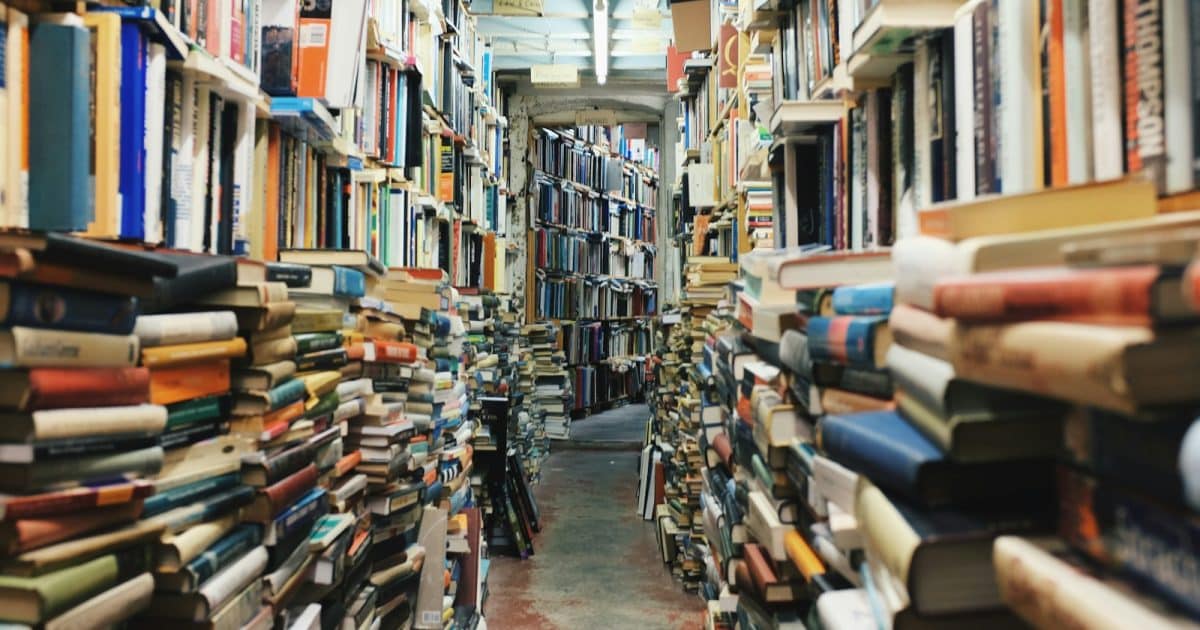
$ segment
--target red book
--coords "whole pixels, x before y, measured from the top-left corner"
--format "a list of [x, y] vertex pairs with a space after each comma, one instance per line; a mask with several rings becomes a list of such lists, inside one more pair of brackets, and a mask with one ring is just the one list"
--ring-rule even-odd
[[84, 369], [40, 368], [0, 372], [0, 407], [25, 411], [46, 409], [131, 405], [149, 402], [150, 395], [150, 372], [144, 367]]
[[141, 499], [105, 507], [71, 511], [70, 513], [10, 520], [0, 525], [0, 544], [7, 554], [14, 555], [74, 538], [116, 525], [135, 521], [141, 513], [143, 505]]
[[334, 476], [340, 478], [356, 468], [362, 459], [362, 454], [360, 450], [355, 450], [341, 458], [334, 467], [335, 472]]
[[154, 494], [154, 486], [148, 481], [138, 481], [100, 486], [72, 488], [33, 495], [0, 497], [0, 521], [44, 517], [73, 514], [91, 508], [117, 505], [140, 500]]
[[267, 523], [316, 485], [318, 470], [314, 464], [310, 464], [305, 467], [273, 484], [259, 489], [254, 500], [244, 513], [244, 520], [262, 523]]
[[955, 318], [961, 321], [999, 321], [1049, 319], [1115, 324], [1140, 324], [1194, 318], [1196, 313], [1186, 301], [1180, 272], [1151, 265], [1093, 269], [1045, 268], [978, 274], [939, 281], [934, 290], [934, 311], [937, 316]]
[[413, 344], [408, 342], [392, 341], [375, 341], [374, 346], [375, 362], [402, 363], [411, 363], [418, 360], [418, 348]]

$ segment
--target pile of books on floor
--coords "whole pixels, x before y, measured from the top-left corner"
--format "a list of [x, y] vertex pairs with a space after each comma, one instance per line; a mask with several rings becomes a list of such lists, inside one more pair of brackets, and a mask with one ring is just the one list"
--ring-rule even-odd
[[[948, 234], [923, 223], [926, 233], [896, 243], [894, 285], [865, 254], [850, 256], [798, 250], [743, 256], [741, 281], [726, 285], [727, 298], [737, 305], [735, 325], [707, 342], [699, 371], [712, 370], [713, 380], [698, 385], [698, 424], [670, 444], [674, 449], [696, 439], [704, 453], [697, 542], [704, 565], [701, 592], [708, 601], [708, 622], [715, 627], [841, 626], [853, 620], [879, 627], [1100, 626], [1179, 627], [1200, 618], [1184, 565], [1164, 559], [1196, 558], [1197, 502], [1187, 491], [1197, 478], [1189, 459], [1200, 375], [1199, 301], [1194, 282], [1197, 212], [1088, 225], [1005, 222], [1007, 233], [994, 226]], [[679, 529], [669, 502], [663, 518]], [[925, 213], [966, 213], [936, 206]], [[681, 395], [677, 415], [693, 404]]]
[[566, 359], [558, 344], [558, 327], [550, 323], [538, 323], [525, 325], [522, 331], [532, 355], [533, 400], [537, 414], [541, 415], [546, 438], [564, 440], [569, 438], [571, 418], [570, 412], [573, 396], [572, 381], [566, 368]]

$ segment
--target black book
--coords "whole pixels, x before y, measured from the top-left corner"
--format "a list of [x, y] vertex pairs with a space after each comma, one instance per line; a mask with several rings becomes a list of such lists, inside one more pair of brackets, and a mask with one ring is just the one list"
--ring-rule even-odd
[[131, 248], [120, 247], [99, 241], [53, 232], [2, 231], [0, 235], [0, 250], [23, 249], [29, 250], [37, 260], [67, 265], [83, 267], [102, 272], [115, 273], [138, 278], [149, 278], [154, 276], [175, 277], [179, 271], [172, 261], [162, 259], [147, 251]]
[[234, 257], [196, 254], [190, 252], [166, 250], [145, 251], [145, 255], [175, 268], [178, 272], [172, 277], [154, 277], [154, 294], [142, 302], [142, 310], [147, 313], [163, 312], [176, 305], [192, 302], [205, 295], [237, 286], [237, 263]]
[[267, 272], [266, 280], [270, 282], [283, 282], [290, 288], [305, 288], [310, 286], [311, 282], [312, 270], [310, 266], [296, 263], [266, 262]]

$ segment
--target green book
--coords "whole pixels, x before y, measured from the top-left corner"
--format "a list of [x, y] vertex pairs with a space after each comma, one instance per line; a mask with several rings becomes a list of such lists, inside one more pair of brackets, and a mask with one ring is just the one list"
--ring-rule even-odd
[[187, 425], [196, 424], [214, 420], [224, 417], [225, 396], [218, 395], [189, 400], [167, 406], [168, 414], [166, 431]]
[[36, 577], [19, 577], [0, 575], [0, 620], [18, 623], [36, 624], [48, 619], [101, 592], [148, 569], [150, 559], [149, 546], [138, 546], [106, 555], [86, 562]]
[[297, 354], [304, 354], [341, 347], [343, 340], [340, 332], [319, 332], [296, 334], [294, 336], [297, 346]]

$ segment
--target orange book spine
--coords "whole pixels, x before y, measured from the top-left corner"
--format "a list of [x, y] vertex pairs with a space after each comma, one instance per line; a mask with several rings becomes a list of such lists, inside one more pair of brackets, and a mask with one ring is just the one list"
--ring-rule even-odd
[[[331, 21], [331, 3], [299, 3], [302, 5], [299, 23], [299, 77], [298, 96], [305, 97], [324, 98], [327, 75], [328, 46], [330, 37]], [[315, 7], [319, 4], [325, 4], [324, 8], [305, 8], [310, 4]]]
[[279, 178], [269, 175], [280, 173], [281, 147], [281, 129], [276, 125], [270, 125], [268, 131], [267, 166], [267, 172], [264, 203], [264, 213], [263, 258], [267, 261], [274, 261], [278, 259], [279, 239], [279, 201], [280, 195]]
[[205, 396], [225, 393], [230, 390], [230, 362], [227, 358], [206, 363], [164, 367], [152, 369], [150, 373], [150, 399], [152, 403], [164, 405]]
[[184, 344], [151, 348], [143, 348], [142, 353], [142, 365], [150, 368], [185, 364], [245, 356], [247, 348], [245, 340], [240, 337], [228, 340]]
[[1048, 35], [1046, 47], [1048, 66], [1049, 136], [1051, 163], [1050, 167], [1051, 186], [1057, 187], [1068, 185], [1067, 105], [1065, 66], [1063, 0], [1049, 0], [1046, 4], [1048, 27]]

